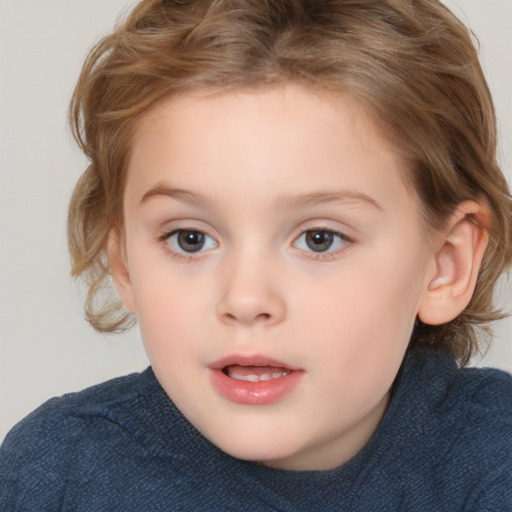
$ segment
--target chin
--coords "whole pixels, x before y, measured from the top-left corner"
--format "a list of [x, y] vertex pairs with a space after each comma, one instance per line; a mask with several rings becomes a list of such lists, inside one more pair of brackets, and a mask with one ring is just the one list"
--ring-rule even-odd
[[267, 436], [240, 436], [234, 435], [216, 442], [215, 438], [210, 441], [226, 453], [237, 459], [256, 462], [272, 467], [287, 469], [287, 461], [291, 461], [300, 449], [296, 446], [290, 443], [290, 439], [274, 438]]

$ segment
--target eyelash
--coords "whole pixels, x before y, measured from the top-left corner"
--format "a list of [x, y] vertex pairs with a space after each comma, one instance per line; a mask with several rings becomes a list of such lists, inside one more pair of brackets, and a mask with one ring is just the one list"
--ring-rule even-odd
[[[332, 261], [348, 250], [349, 246], [354, 242], [351, 238], [337, 231], [323, 227], [315, 227], [302, 230], [298, 236], [294, 238], [293, 246], [298, 250], [307, 255], [308, 258], [317, 261]], [[329, 252], [316, 252], [312, 250], [301, 249], [295, 245], [300, 239], [310, 233], [316, 233], [327, 233], [337, 238], [343, 242], [342, 247]], [[158, 237], [158, 241], [163, 244], [164, 249], [174, 258], [181, 262], [188, 263], [201, 256], [204, 252], [208, 252], [209, 248], [205, 251], [200, 249], [196, 252], [180, 252], [176, 250], [170, 245], [169, 241], [171, 237], [180, 233], [199, 233], [213, 240], [215, 239], [200, 229], [193, 229], [182, 228], [167, 231]]]

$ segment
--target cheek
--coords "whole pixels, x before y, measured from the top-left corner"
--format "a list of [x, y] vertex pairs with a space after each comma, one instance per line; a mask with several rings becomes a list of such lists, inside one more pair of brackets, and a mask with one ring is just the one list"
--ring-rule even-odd
[[186, 327], [195, 325], [199, 314], [200, 305], [196, 294], [190, 289], [182, 289], [170, 280], [166, 283], [161, 280], [152, 287], [150, 280], [146, 282], [135, 292], [135, 297], [139, 322], [142, 331], [157, 337], [162, 336], [166, 338], [183, 336], [182, 332]]
[[396, 255], [387, 256], [382, 252], [382, 258], [370, 261], [356, 269], [352, 266], [345, 272], [341, 272], [316, 289], [315, 295], [303, 293], [299, 294], [308, 305], [309, 314], [304, 317], [310, 325], [310, 331], [315, 329], [334, 343], [339, 340], [343, 351], [356, 352], [371, 349], [384, 354], [390, 345], [402, 347], [408, 342], [416, 316], [423, 283], [422, 264], [412, 260], [396, 262]]
[[193, 352], [198, 346], [200, 338], [200, 330], [211, 322], [213, 308], [212, 301], [208, 291], [214, 289], [201, 279], [181, 275], [175, 268], [171, 270], [168, 262], [164, 257], [162, 262], [154, 261], [138, 267], [140, 271], [134, 274], [132, 283], [139, 325], [143, 341], [152, 363], [157, 359], [169, 359], [174, 358], [180, 354]]

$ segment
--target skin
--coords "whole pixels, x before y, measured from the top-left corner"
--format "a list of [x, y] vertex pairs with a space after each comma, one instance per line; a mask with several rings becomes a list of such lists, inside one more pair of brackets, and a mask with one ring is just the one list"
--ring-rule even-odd
[[[125, 240], [122, 250], [114, 240], [110, 251], [115, 280], [126, 307], [137, 314], [145, 348], [159, 382], [188, 420], [219, 448], [234, 456], [289, 470], [320, 470], [333, 468], [353, 457], [369, 440], [386, 411], [389, 390], [401, 364], [417, 316], [429, 294], [429, 285], [436, 276], [435, 252], [428, 246], [417, 200], [404, 178], [405, 172], [397, 152], [356, 102], [347, 97], [320, 94], [289, 84], [262, 91], [178, 96], [158, 104], [139, 121], [135, 134], [124, 195]], [[262, 405], [236, 404], [222, 396], [211, 383], [209, 364], [231, 355], [264, 355], [301, 370], [302, 377], [292, 391], [274, 403]], [[205, 246], [199, 252], [181, 254], [175, 230], [201, 231], [207, 235]], [[337, 231], [332, 248], [317, 253], [308, 247], [304, 233], [315, 229]]]

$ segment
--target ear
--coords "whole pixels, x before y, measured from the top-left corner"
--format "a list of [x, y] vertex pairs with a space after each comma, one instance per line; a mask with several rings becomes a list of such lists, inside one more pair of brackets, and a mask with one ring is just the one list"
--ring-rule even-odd
[[480, 266], [488, 243], [489, 209], [483, 201], [465, 201], [457, 207], [446, 230], [442, 232], [438, 244], [439, 248], [435, 254], [435, 270], [428, 283], [418, 311], [418, 317], [424, 324], [437, 325], [449, 322], [458, 316], [468, 306], [474, 291]]
[[109, 235], [108, 244], [108, 259], [113, 279], [124, 306], [132, 313], [136, 312], [131, 281], [127, 265], [124, 247], [119, 235], [113, 229]]

